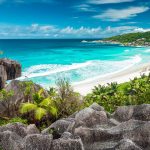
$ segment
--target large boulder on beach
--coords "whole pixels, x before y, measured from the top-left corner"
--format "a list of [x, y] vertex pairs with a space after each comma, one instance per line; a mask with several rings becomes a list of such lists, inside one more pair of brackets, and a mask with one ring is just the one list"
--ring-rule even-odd
[[5, 69], [3, 65], [0, 65], [0, 89], [4, 88], [6, 83], [5, 83], [7, 79], [7, 74]]
[[7, 80], [11, 80], [17, 78], [21, 76], [21, 65], [16, 61], [4, 58], [5, 59], [0, 59], [0, 65], [4, 66], [4, 68], [6, 72], [7, 76]]
[[21, 66], [18, 62], [4, 58], [5, 59], [0, 59], [0, 89], [3, 89], [4, 88], [6, 83], [5, 84], [6, 80], [10, 80], [15, 79], [21, 76]]

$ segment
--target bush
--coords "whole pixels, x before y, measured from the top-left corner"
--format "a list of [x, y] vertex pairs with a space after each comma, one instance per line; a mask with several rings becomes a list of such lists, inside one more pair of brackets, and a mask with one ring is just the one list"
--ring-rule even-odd
[[85, 98], [85, 105], [88, 106], [90, 105], [94, 102], [96, 102], [105, 108], [107, 111], [112, 112], [119, 106], [128, 105], [139, 105], [145, 103], [149, 104], [150, 102], [150, 75], [148, 76], [142, 75], [141, 78], [135, 78], [129, 82], [121, 84], [113, 83], [106, 85], [108, 86], [103, 86], [99, 85], [93, 89], [92, 93], [88, 94]]
[[56, 86], [55, 93], [53, 88], [53, 90], [51, 89], [49, 93], [52, 93], [53, 97], [52, 95], [53, 100], [56, 102], [56, 105], [58, 109], [58, 118], [61, 118], [66, 117], [81, 109], [82, 109], [83, 105], [83, 101], [81, 95], [79, 93], [75, 92], [74, 91], [69, 81], [70, 80], [63, 78], [65, 79], [58, 79], [56, 82], [57, 88]]

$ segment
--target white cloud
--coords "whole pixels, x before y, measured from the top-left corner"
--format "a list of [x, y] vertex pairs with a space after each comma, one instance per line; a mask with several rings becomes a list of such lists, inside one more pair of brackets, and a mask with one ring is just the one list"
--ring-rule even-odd
[[80, 11], [89, 12], [96, 12], [96, 9], [92, 8], [90, 5], [86, 4], [82, 4], [80, 5], [74, 6], [74, 8]]
[[134, 32], [141, 32], [150, 31], [150, 29], [147, 29], [139, 28], [135, 26], [125, 26], [113, 27], [109, 26], [105, 28], [97, 27], [93, 28], [80, 26], [82, 27], [78, 28], [75, 28], [70, 26], [63, 28], [59, 28], [55, 26], [51, 25], [45, 25], [33, 24], [29, 26], [23, 26], [1, 25], [0, 28], [0, 38], [100, 38], [112, 36], [125, 33]]
[[132, 2], [136, 0], [89, 0], [88, 2], [92, 4], [106, 4], [119, 3], [128, 2]]
[[150, 31], [150, 29], [138, 28], [137, 28], [133, 30], [135, 31], [133, 32], [145, 32]]
[[137, 16], [137, 14], [142, 13], [149, 10], [149, 7], [146, 7], [142, 6], [140, 7], [131, 7], [124, 9], [109, 9], [105, 11], [101, 14], [93, 16], [95, 18], [104, 20], [109, 21], [118, 21], [122, 19], [127, 19]]

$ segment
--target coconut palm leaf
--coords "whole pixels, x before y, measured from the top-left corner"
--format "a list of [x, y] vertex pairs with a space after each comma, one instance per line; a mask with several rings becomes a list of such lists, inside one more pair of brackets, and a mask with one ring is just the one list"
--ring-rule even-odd
[[26, 113], [31, 111], [35, 111], [37, 108], [38, 107], [34, 104], [30, 103], [24, 103], [21, 105], [20, 112], [22, 113]]
[[56, 107], [52, 106], [51, 108], [50, 106], [50, 114], [52, 114], [52, 115], [57, 117], [58, 109]]
[[42, 107], [47, 107], [51, 105], [52, 105], [52, 100], [49, 98], [47, 98], [43, 100], [39, 105]]
[[41, 120], [47, 113], [48, 112], [44, 109], [39, 107], [39, 109], [38, 107], [35, 111], [35, 117], [37, 120]]

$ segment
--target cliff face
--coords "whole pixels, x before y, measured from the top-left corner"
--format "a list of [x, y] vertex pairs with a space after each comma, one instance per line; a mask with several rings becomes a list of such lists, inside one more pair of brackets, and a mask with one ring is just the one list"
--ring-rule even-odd
[[21, 65], [17, 62], [12, 60], [6, 59], [0, 59], [0, 89], [4, 88], [6, 80], [11, 80], [17, 78], [21, 76]]

